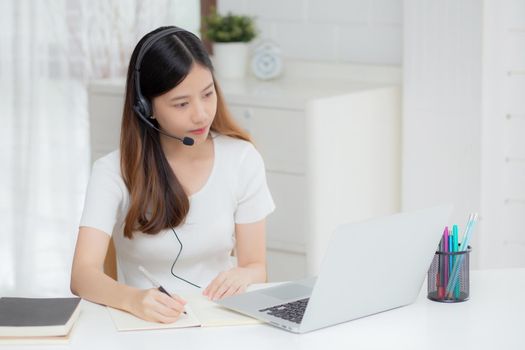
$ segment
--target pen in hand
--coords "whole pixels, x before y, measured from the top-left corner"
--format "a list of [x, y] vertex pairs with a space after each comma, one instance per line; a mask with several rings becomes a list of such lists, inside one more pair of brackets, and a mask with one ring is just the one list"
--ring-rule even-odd
[[[157, 282], [155, 278], [142, 266], [140, 265], [138, 268], [141, 273], [146, 277], [151, 284], [161, 292], [171, 297], [170, 293], [169, 293], [161, 286], [159, 282]], [[186, 310], [182, 312], [185, 314], [187, 314]]]

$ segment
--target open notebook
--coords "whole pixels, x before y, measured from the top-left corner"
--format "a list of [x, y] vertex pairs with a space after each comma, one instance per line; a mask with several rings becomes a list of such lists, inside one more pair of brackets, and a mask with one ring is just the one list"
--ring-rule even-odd
[[157, 329], [175, 328], [198, 327], [229, 326], [257, 324], [262, 322], [235, 312], [222, 307], [209, 300], [199, 293], [190, 294], [182, 294], [181, 297], [187, 301], [185, 308], [187, 315], [182, 314], [176, 322], [169, 324], [150, 322], [141, 319], [127, 312], [109, 307], [107, 308], [118, 331]]

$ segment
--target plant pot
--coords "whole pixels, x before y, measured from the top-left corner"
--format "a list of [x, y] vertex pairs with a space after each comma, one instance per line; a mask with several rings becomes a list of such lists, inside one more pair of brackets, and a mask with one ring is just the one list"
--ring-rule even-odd
[[244, 78], [246, 74], [249, 48], [249, 44], [245, 42], [235, 42], [223, 43], [213, 42], [213, 49], [214, 53], [213, 57], [213, 61], [217, 74], [224, 78], [235, 79]]

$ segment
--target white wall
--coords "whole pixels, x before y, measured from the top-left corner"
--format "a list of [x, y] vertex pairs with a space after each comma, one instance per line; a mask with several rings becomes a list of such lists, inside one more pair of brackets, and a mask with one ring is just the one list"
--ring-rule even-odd
[[525, 0], [485, 0], [484, 5], [484, 61], [483, 70], [484, 80], [483, 121], [482, 196], [482, 211], [488, 214], [484, 223], [483, 249], [481, 259], [481, 267], [525, 266], [525, 97]]
[[525, 236], [523, 232], [525, 213], [525, 106], [524, 101], [525, 80], [525, 1], [470, 0], [404, 0], [404, 45], [403, 56], [404, 64], [403, 181], [402, 198], [404, 210], [440, 202], [453, 202], [456, 206], [451, 223], [457, 223], [464, 227], [468, 212], [479, 211], [481, 218], [473, 242], [473, 266], [479, 268], [525, 266]]
[[[404, 211], [438, 203], [455, 203], [455, 209], [451, 222], [464, 226], [468, 213], [480, 210], [481, 128], [482, 2], [477, 0], [405, 0], [404, 5], [404, 62], [403, 127], [402, 202]], [[479, 251], [476, 241], [473, 241], [473, 256]]]
[[525, 1], [521, 0], [325, 0], [254, 1], [244, 0], [219, 0], [219, 12], [224, 13], [228, 11], [257, 17], [262, 36], [276, 41], [282, 48], [285, 58], [337, 62], [359, 62], [403, 65], [403, 124], [402, 195], [403, 209], [408, 210], [443, 202], [455, 203], [455, 211], [450, 221], [463, 227], [470, 212], [478, 211], [482, 215], [473, 240], [473, 266], [477, 268], [525, 266], [525, 121], [525, 107], [523, 95], [525, 88]]
[[402, 43], [402, 0], [269, 0], [263, 1], [241, 0], [218, 0], [218, 13], [225, 14], [229, 11], [239, 14], [257, 17], [257, 25], [261, 33], [259, 38], [269, 38], [281, 46], [285, 58], [323, 61], [383, 64], [400, 64]]

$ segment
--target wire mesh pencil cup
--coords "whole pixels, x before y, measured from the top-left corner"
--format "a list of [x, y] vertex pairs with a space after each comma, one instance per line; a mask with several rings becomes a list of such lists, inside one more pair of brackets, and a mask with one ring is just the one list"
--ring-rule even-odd
[[468, 300], [469, 296], [469, 257], [472, 248], [468, 245], [467, 250], [463, 251], [454, 252], [436, 251], [433, 260], [429, 269], [427, 281], [428, 285], [428, 291], [427, 298], [434, 301], [451, 303], [456, 302], [460, 302]]

